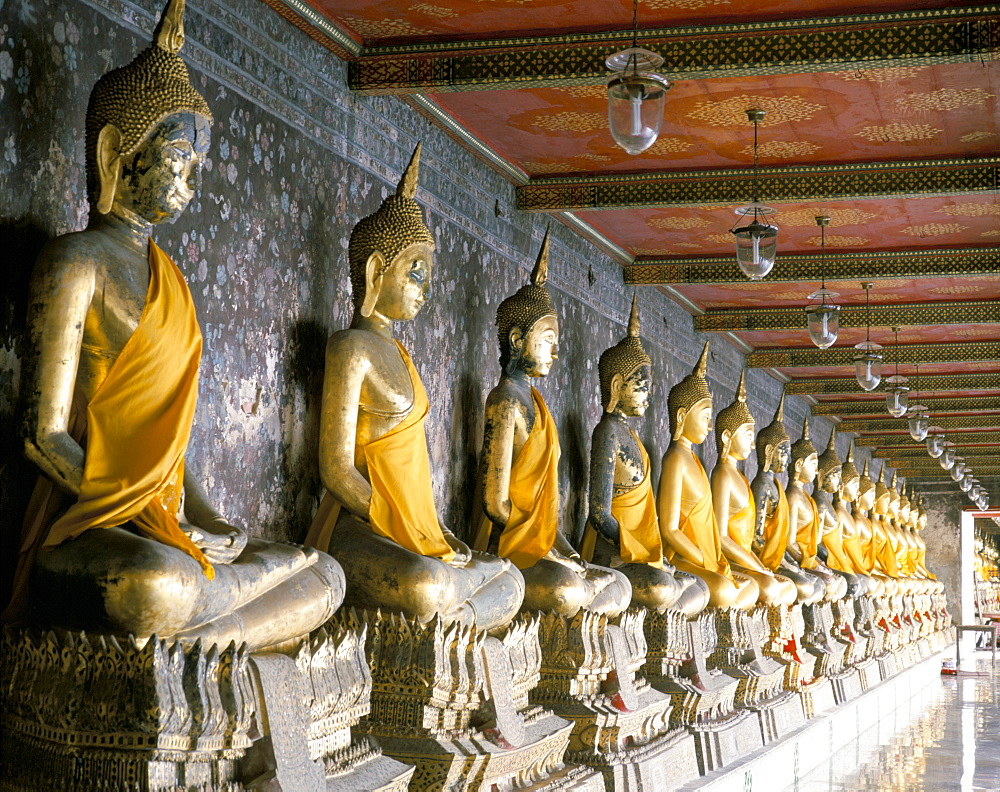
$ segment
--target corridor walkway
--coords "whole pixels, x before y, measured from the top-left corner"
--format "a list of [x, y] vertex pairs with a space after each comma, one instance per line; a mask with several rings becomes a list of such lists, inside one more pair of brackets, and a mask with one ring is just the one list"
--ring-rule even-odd
[[1000, 790], [1000, 663], [991, 673], [989, 652], [967, 651], [963, 643], [963, 670], [978, 670], [983, 676], [933, 677], [906, 706], [901, 707], [889, 718], [861, 733], [827, 762], [803, 776], [787, 789], [796, 792], [852, 791], [881, 792], [959, 791]]

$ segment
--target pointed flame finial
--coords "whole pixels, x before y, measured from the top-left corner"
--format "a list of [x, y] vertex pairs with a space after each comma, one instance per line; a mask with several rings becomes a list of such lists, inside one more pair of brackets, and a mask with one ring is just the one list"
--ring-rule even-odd
[[834, 427], [831, 432], [826, 451], [836, 451], [835, 445], [836, 433], [836, 427]]
[[862, 475], [870, 478], [869, 471], [869, 464], [870, 458], [866, 458], [863, 467], [863, 471]]
[[745, 368], [741, 371], [741, 375], [738, 386], [736, 397], [738, 401], [745, 403], [747, 394], [745, 382], [746, 370]]
[[782, 392], [776, 411], [774, 415], [773, 422], [783, 422], [784, 418], [784, 414], [785, 396], [784, 392]]
[[802, 438], [800, 439], [807, 441], [811, 440], [810, 436], [809, 423], [809, 416], [807, 415], [804, 420]]
[[633, 297], [630, 315], [627, 327], [627, 336], [636, 338], [639, 337], [640, 331], [640, 326], [639, 313], [637, 301], [637, 292], [633, 292]]
[[396, 191], [397, 196], [411, 199], [415, 198], [418, 180], [422, 142], [418, 142], [411, 157], [408, 165], [402, 175]]
[[549, 251], [550, 230], [548, 226], [533, 270], [531, 274], [530, 283], [535, 286], [543, 286], [547, 280]]
[[854, 452], [854, 442], [853, 437], [850, 442], [847, 454], [846, 461], [853, 464], [854, 458], [853, 460]]
[[709, 347], [710, 341], [706, 341], [703, 350], [694, 370], [694, 374], [698, 377], [704, 379], [706, 378]]
[[154, 31], [153, 40], [154, 44], [165, 51], [176, 54], [182, 49], [185, 41], [184, 22], [185, 0], [169, 0], [159, 21]]

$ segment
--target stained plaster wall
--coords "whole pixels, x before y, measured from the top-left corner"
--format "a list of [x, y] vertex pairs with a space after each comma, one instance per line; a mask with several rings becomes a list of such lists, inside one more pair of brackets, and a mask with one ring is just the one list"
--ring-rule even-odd
[[[922, 535], [927, 547], [926, 563], [928, 568], [944, 585], [951, 612], [956, 621], [960, 623], [972, 615], [960, 613], [961, 598], [960, 593], [962, 584], [960, 558], [962, 550], [961, 529], [961, 512], [969, 503], [965, 495], [957, 491], [953, 494], [941, 494], [926, 497], [927, 525]], [[966, 543], [971, 551], [972, 543], [971, 536]]]
[[[154, 235], [189, 278], [205, 338], [199, 402], [189, 456], [219, 506], [256, 536], [297, 540], [303, 538], [321, 491], [315, 461], [324, 340], [351, 319], [346, 249], [350, 228], [389, 193], [417, 140], [425, 141], [418, 199], [425, 208], [438, 248], [433, 298], [415, 321], [399, 328], [399, 337], [412, 352], [431, 398], [428, 436], [436, 499], [444, 520], [461, 535], [470, 521], [471, 493], [481, 441], [483, 400], [499, 375], [493, 320], [497, 303], [525, 282], [543, 236], [546, 218], [516, 211], [512, 185], [396, 98], [356, 97], [345, 88], [345, 64], [255, 0], [194, 0], [188, 4], [185, 57], [215, 116], [212, 147], [200, 193], [182, 218]], [[0, 530], [5, 577], [9, 573], [33, 471], [21, 458], [16, 421], [27, 285], [34, 256], [47, 238], [86, 226], [87, 213], [82, 134], [87, 95], [98, 76], [146, 47], [160, 0], [69, 0], [63, 3], [0, 0], [0, 239], [6, 284], [0, 294]], [[630, 298], [617, 264], [591, 244], [554, 223], [549, 285], [562, 319], [560, 360], [540, 387], [558, 423], [563, 455], [560, 465], [563, 529], [575, 536], [584, 525], [590, 434], [600, 415], [596, 363], [599, 353], [622, 336]], [[652, 457], [654, 481], [668, 440], [666, 390], [692, 369], [703, 344], [688, 314], [661, 292], [648, 286], [639, 291], [644, 337], [655, 367], [653, 407], [636, 426]], [[708, 372], [719, 409], [732, 400], [744, 357], [731, 345], [715, 339]], [[771, 420], [782, 386], [763, 371], [748, 375], [749, 403], [761, 426]], [[795, 439], [808, 408], [803, 399], [789, 398], [785, 419]], [[830, 422], [817, 418], [812, 435], [821, 450], [830, 432]], [[711, 437], [701, 451], [709, 471], [716, 460]]]

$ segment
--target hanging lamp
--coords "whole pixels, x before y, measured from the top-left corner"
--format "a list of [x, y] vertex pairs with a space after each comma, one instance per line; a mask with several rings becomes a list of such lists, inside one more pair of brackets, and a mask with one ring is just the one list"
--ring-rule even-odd
[[956, 457], [954, 464], [949, 473], [952, 479], [957, 482], [962, 480], [965, 472], [967, 468], [963, 457]]
[[763, 109], [751, 108], [746, 111], [748, 119], [753, 123], [754, 129], [753, 151], [754, 155], [753, 198], [752, 203], [734, 210], [741, 219], [750, 218], [750, 222], [743, 226], [736, 225], [730, 231], [735, 236], [737, 263], [741, 271], [752, 280], [760, 280], [770, 272], [775, 263], [778, 227], [767, 222], [766, 217], [775, 213], [775, 209], [760, 203], [758, 164], [758, 125], [767, 113]]
[[959, 483], [959, 487], [961, 491], [968, 493], [974, 484], [974, 480], [973, 471], [967, 467], [963, 476], [963, 477]]
[[[929, 415], [927, 406], [919, 403], [911, 403], [908, 408], [908, 426], [910, 435], [913, 440], [920, 442], [926, 439], [929, 429]], [[919, 391], [918, 392], [919, 378], [919, 364], [915, 364], [916, 371], [913, 379], [914, 391], [914, 399], [918, 401]]]
[[907, 413], [909, 389], [907, 378], [899, 375], [899, 360], [898, 325], [891, 328], [895, 335], [895, 374], [886, 379], [886, 401], [888, 412], [894, 417], [902, 417]]
[[956, 460], [956, 453], [953, 447], [953, 444], [945, 442], [942, 454], [938, 458], [939, 463], [944, 470], [949, 471], [954, 467]]
[[840, 307], [835, 303], [835, 299], [840, 294], [827, 289], [825, 285], [825, 229], [830, 221], [830, 216], [818, 216], [814, 219], [821, 229], [821, 268], [823, 272], [820, 289], [810, 294], [807, 299], [819, 301], [807, 306], [805, 310], [807, 317], [807, 327], [810, 338], [816, 347], [826, 349], [836, 342], [839, 330], [839, 319]]
[[659, 134], [663, 119], [665, 96], [671, 82], [654, 71], [663, 64], [663, 58], [656, 53], [637, 47], [638, 26], [637, 19], [638, 0], [633, 1], [633, 39], [632, 46], [609, 56], [605, 61], [607, 68], [613, 72], [607, 80], [609, 129], [616, 143], [629, 154], [636, 155], [652, 146]]
[[870, 292], [873, 282], [864, 282], [860, 283], [866, 294], [866, 340], [854, 346], [858, 351], [853, 358], [856, 379], [860, 387], [866, 391], [870, 391], [877, 387], [881, 380], [881, 366], [882, 362], [881, 345], [870, 341]]
[[933, 458], [940, 458], [944, 452], [946, 439], [943, 430], [939, 427], [931, 426], [926, 437], [926, 446], [928, 454]]

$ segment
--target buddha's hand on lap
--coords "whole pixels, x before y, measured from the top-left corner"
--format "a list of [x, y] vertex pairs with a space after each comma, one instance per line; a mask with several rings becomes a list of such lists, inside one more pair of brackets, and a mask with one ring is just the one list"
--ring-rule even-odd
[[241, 554], [246, 546], [248, 538], [245, 532], [230, 524], [223, 517], [218, 517], [205, 526], [197, 526], [182, 524], [181, 528], [204, 554], [208, 561], [214, 564], [223, 564], [232, 562]]
[[445, 530], [443, 533], [444, 538], [455, 554], [449, 563], [454, 566], [459, 567], [463, 567], [467, 565], [471, 559], [471, 550], [468, 546], [449, 531]]
[[567, 555], [562, 554], [553, 548], [544, 558], [547, 560], [562, 564], [582, 576], [585, 576], [587, 572], [587, 564], [578, 553], [574, 552]]

